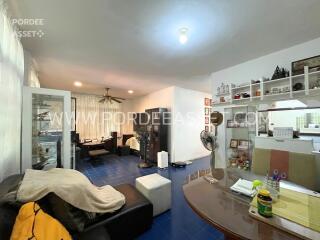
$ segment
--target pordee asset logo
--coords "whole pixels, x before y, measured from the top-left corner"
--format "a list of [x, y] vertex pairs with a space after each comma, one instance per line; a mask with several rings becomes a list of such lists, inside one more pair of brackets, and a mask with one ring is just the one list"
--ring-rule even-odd
[[[12, 24], [16, 26], [18, 26], [19, 29], [22, 29], [23, 26], [31, 26], [37, 28], [44, 25], [44, 19], [39, 18], [35, 19], [29, 19], [15, 18], [13, 19], [12, 20]], [[36, 30], [17, 30], [17, 34], [19, 38], [40, 38], [44, 37], [45, 34], [43, 30], [42, 29], [38, 29]]]

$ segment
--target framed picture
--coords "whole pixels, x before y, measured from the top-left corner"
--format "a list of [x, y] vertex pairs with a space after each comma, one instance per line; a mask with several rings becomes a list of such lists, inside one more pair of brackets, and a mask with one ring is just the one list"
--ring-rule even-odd
[[320, 54], [319, 56], [315, 56], [313, 57], [300, 60], [293, 62], [292, 63], [292, 74], [294, 75], [303, 74], [304, 72], [304, 66], [308, 66], [311, 71], [315, 71], [320, 70]]
[[209, 124], [209, 117], [205, 117], [205, 124]]
[[237, 148], [238, 147], [239, 141], [236, 139], [231, 139], [230, 142], [230, 148]]
[[234, 114], [234, 120], [235, 122], [240, 124], [241, 123], [245, 123], [246, 121], [247, 113], [239, 112], [238, 112]]
[[238, 149], [248, 149], [249, 147], [249, 141], [247, 140], [239, 140]]
[[210, 114], [210, 108], [205, 108], [205, 114], [206, 116]]
[[235, 123], [231, 120], [227, 120], [227, 128], [235, 128], [236, 127]]
[[209, 126], [205, 126], [205, 131], [209, 132]]
[[205, 98], [204, 101], [204, 105], [206, 106], [210, 106], [210, 99], [209, 98]]

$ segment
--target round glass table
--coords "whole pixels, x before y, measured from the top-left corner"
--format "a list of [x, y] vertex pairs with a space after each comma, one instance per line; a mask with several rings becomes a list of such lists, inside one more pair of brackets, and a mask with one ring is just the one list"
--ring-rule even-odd
[[[184, 197], [190, 206], [199, 216], [224, 233], [226, 239], [278, 240], [279, 239], [284, 240], [301, 239], [272, 226], [262, 222], [253, 218], [249, 215], [249, 208], [252, 198], [244, 196], [231, 191], [230, 187], [240, 178], [248, 180], [263, 179], [263, 176], [258, 176], [246, 171], [231, 168], [229, 169], [212, 169], [200, 170], [188, 176], [183, 186]], [[214, 178], [218, 180], [216, 183], [211, 183], [204, 178], [204, 176], [212, 175]]]

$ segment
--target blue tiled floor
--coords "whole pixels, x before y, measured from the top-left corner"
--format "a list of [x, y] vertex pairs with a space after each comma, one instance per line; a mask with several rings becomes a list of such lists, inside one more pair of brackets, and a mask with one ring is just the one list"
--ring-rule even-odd
[[192, 173], [199, 169], [209, 168], [209, 158], [204, 158], [193, 161], [193, 163], [184, 169], [180, 169], [170, 168], [166, 170], [160, 170], [155, 167], [147, 169], [139, 169], [137, 166], [139, 158], [132, 156], [119, 157], [115, 155], [110, 155], [93, 162], [83, 160], [77, 167], [78, 170], [82, 172], [95, 184], [99, 186], [108, 184], [113, 185], [117, 185], [123, 183], [130, 183], [134, 185], [134, 182], [137, 177], [153, 173], [157, 173], [172, 180], [172, 209], [160, 215], [155, 218], [151, 229], [138, 238], [141, 240], [150, 239], [155, 240], [160, 239], [173, 240], [198, 240], [215, 239], [219, 240], [224, 239], [224, 235], [197, 216], [188, 205], [184, 198], [182, 190], [182, 185], [187, 175]]

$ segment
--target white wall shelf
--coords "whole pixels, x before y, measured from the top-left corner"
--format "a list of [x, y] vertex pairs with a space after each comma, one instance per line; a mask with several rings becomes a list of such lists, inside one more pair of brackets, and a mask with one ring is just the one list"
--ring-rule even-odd
[[259, 83], [252, 83], [251, 86], [259, 86], [260, 85], [260, 81]]
[[278, 82], [289, 81], [290, 79], [290, 77], [286, 77], [286, 78], [275, 79], [273, 80], [269, 80], [262, 82], [265, 84], [270, 84]]
[[290, 95], [290, 92], [286, 92], [284, 93], [270, 94], [263, 95], [266, 97], [273, 97], [277, 96]]
[[218, 97], [223, 96], [230, 95], [230, 92], [226, 92], [228, 93], [221, 93], [215, 95]]
[[[230, 93], [221, 95], [216, 95], [217, 97], [224, 96], [230, 100], [223, 102], [213, 102], [213, 107], [216, 106], [236, 104], [243, 104], [243, 102], [255, 101], [259, 100], [264, 101], [278, 100], [285, 97], [288, 98], [308, 96], [313, 96], [320, 95], [320, 85], [319, 88], [314, 88], [320, 78], [320, 71], [314, 72], [309, 73], [308, 67], [305, 67], [305, 73], [303, 74], [296, 75], [283, 78], [265, 81], [260, 80], [260, 83], [253, 83], [235, 87], [232, 87]], [[289, 86], [290, 92], [283, 92], [272, 94], [271, 89], [275, 87], [281, 88], [282, 87]], [[246, 98], [234, 99], [234, 94], [239, 94], [242, 92], [246, 92], [250, 93], [250, 98]], [[302, 83], [304, 88], [301, 90], [293, 91], [293, 86], [297, 83]], [[256, 92], [260, 89], [260, 96], [256, 96]], [[269, 93], [265, 94], [267, 90]], [[217, 101], [219, 99], [214, 99]]]
[[246, 85], [240, 86], [232, 88], [232, 90], [237, 90], [246, 88], [250, 88], [250, 85], [252, 84], [248, 84]]
[[233, 99], [233, 102], [248, 101], [250, 101], [250, 98], [242, 98], [238, 99]]

